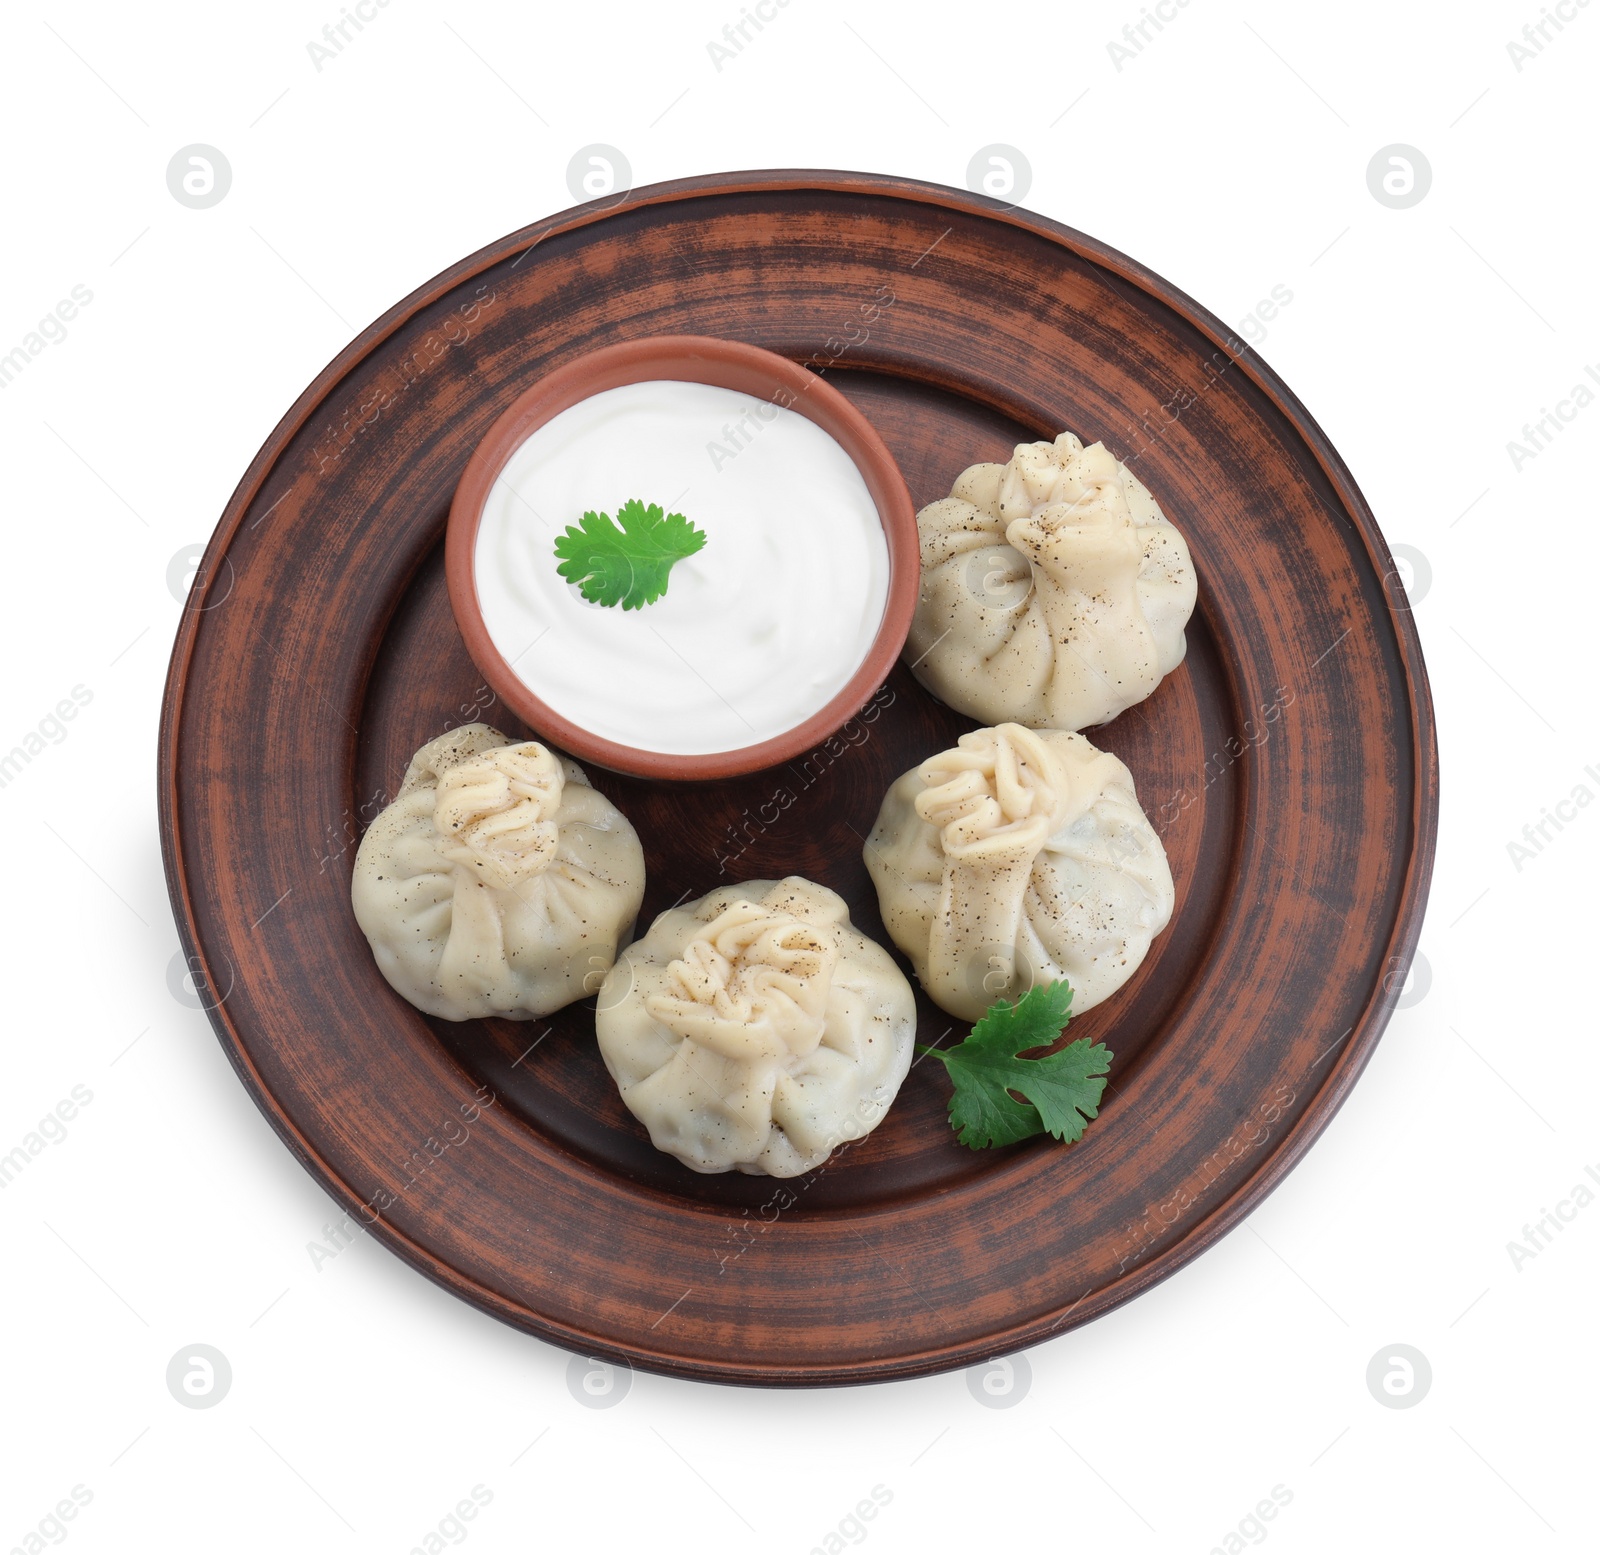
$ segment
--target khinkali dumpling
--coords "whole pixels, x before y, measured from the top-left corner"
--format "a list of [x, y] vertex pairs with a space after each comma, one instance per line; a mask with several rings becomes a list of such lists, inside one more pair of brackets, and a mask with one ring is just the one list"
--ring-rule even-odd
[[352, 905], [384, 977], [407, 1000], [429, 1014], [454, 1021], [487, 1015], [526, 1020], [595, 993], [633, 924], [644, 892], [645, 870], [640, 840], [625, 815], [592, 787], [580, 767], [533, 741], [516, 743], [484, 724], [469, 724], [430, 741], [414, 755], [396, 799], [373, 821], [358, 850], [352, 883]]
[[1077, 733], [1003, 725], [962, 735], [956, 748], [940, 753], [898, 779], [889, 789], [864, 852], [887, 930], [912, 961], [927, 994], [951, 1015], [975, 1022], [997, 998], [1015, 999], [1036, 983], [1065, 979], [1073, 989], [1073, 1012], [1079, 1014], [1108, 997], [1131, 976], [1172, 914], [1174, 887], [1162, 843], [1141, 811], [1127, 766]]
[[596, 1025], [601, 1053], [628, 1109], [644, 1124], [655, 1146], [694, 1170], [792, 1177], [818, 1167], [839, 1144], [865, 1136], [884, 1116], [910, 1066], [916, 1023], [913, 989], [888, 952], [850, 925], [847, 904], [833, 891], [798, 877], [721, 887], [696, 902], [664, 912], [618, 960], [597, 999]]
[[1184, 629], [1196, 601], [1196, 579], [1186, 542], [1142, 484], [1099, 442], [1087, 448], [1069, 432], [1053, 441], [1017, 445], [1010, 463], [972, 465], [956, 481], [951, 495], [918, 512], [923, 587], [903, 656], [919, 680], [950, 707], [988, 724], [1012, 721], [1034, 728], [1076, 730], [1103, 723], [1149, 696], [1186, 654]]

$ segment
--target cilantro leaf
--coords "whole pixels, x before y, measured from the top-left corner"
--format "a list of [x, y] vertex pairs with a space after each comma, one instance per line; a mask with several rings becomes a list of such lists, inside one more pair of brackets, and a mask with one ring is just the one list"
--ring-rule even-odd
[[585, 512], [579, 526], [570, 526], [554, 542], [559, 574], [578, 586], [586, 601], [605, 606], [621, 605], [624, 610], [639, 609], [665, 595], [671, 566], [703, 548], [707, 535], [679, 514], [664, 515], [662, 507], [632, 498], [621, 506], [615, 521], [607, 513]]
[[1088, 1121], [1095, 1118], [1112, 1055], [1104, 1046], [1081, 1039], [1043, 1057], [1023, 1058], [1018, 1054], [1055, 1043], [1070, 1018], [1071, 986], [1063, 980], [1035, 985], [1014, 1004], [998, 1000], [974, 1026], [968, 1038], [948, 1050], [921, 1048], [943, 1063], [955, 1087], [948, 1113], [961, 1143], [973, 1149], [1010, 1144], [1045, 1132], [1070, 1144], [1081, 1138]]

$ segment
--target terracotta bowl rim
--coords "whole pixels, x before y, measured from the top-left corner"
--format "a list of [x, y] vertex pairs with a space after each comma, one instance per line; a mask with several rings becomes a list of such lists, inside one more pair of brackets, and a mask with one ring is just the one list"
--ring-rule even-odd
[[[596, 349], [547, 372], [512, 401], [474, 448], [452, 498], [446, 533], [446, 578], [451, 607], [472, 661], [507, 707], [540, 735], [575, 757], [621, 773], [664, 780], [718, 780], [757, 771], [791, 760], [827, 739], [864, 707], [895, 665], [907, 638], [920, 590], [920, 557], [915, 512], [905, 480], [890, 450], [867, 418], [835, 387], [793, 359], [748, 343], [702, 335], [680, 334], [645, 337]], [[877, 511], [889, 553], [889, 583], [882, 620], [867, 652], [847, 684], [818, 711], [783, 734], [743, 747], [711, 753], [681, 754], [652, 751], [596, 735], [549, 706], [519, 677], [491, 639], [478, 598], [474, 556], [484, 505], [497, 478], [527, 438], [561, 411], [606, 389], [657, 379], [708, 383], [765, 398], [805, 415], [838, 442], [862, 474]]]

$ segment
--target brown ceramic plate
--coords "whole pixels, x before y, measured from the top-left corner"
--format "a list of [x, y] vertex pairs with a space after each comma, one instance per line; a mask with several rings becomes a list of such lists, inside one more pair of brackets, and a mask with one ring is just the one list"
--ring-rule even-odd
[[[1419, 929], [1434, 843], [1438, 781], [1431, 709], [1417, 638], [1372, 514], [1316, 423], [1267, 367], [1200, 307], [1133, 262], [1062, 226], [957, 190], [857, 174], [780, 172], [685, 180], [547, 219], [463, 261], [370, 326], [304, 393], [249, 468], [212, 538], [177, 638], [163, 712], [159, 799], [170, 894], [225, 1049], [262, 1110], [309, 1171], [413, 1266], [487, 1312], [572, 1349], [685, 1376], [752, 1383], [838, 1383], [924, 1374], [1039, 1342], [1127, 1300], [1190, 1260], [1248, 1213], [1307, 1149], [1358, 1077], [1394, 1004]], [[1150, 699], [1093, 736], [1127, 762], [1168, 849], [1178, 893], [1176, 917], [1129, 986], [1071, 1027], [1117, 1054], [1102, 1116], [1074, 1148], [1047, 1141], [973, 1154], [950, 1135], [941, 1065], [917, 1064], [883, 1126], [806, 1179], [697, 1176], [651, 1148], [604, 1073], [586, 1005], [544, 1022], [433, 1022], [399, 999], [380, 977], [348, 906], [353, 846], [423, 741], [478, 717], [523, 734], [475, 673], [448, 608], [441, 544], [453, 490], [484, 431], [540, 374], [595, 346], [665, 332], [743, 339], [822, 369], [889, 443], [918, 506], [944, 494], [963, 466], [1068, 427], [1127, 459], [1189, 539], [1201, 583], [1186, 662]], [[639, 829], [649, 871], [643, 918], [731, 880], [802, 873], [843, 893], [862, 929], [884, 938], [860, 846], [890, 780], [970, 727], [899, 669], [838, 737], [782, 767], [715, 784], [674, 785], [590, 771]], [[952, 1023], [924, 1001], [920, 1040], [941, 1039]]]

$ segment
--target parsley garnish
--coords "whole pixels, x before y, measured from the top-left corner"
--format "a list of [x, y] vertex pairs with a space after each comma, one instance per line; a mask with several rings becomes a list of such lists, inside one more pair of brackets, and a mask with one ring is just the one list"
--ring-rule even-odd
[[1063, 980], [1035, 985], [1014, 1004], [1001, 1000], [992, 1005], [964, 1040], [946, 1051], [924, 1046], [920, 1050], [941, 1060], [955, 1085], [948, 1112], [960, 1142], [972, 1149], [1011, 1144], [1044, 1132], [1068, 1143], [1080, 1139], [1089, 1120], [1095, 1118], [1113, 1053], [1085, 1038], [1040, 1058], [1020, 1058], [1018, 1054], [1053, 1044], [1070, 1020], [1071, 986]]
[[555, 540], [555, 554], [561, 561], [556, 571], [578, 587], [586, 601], [605, 606], [622, 605], [623, 610], [638, 609], [660, 598], [667, 590], [669, 572], [675, 563], [701, 550], [707, 536], [680, 514], [664, 515], [660, 506], [633, 499], [623, 503], [614, 522], [607, 513], [585, 512], [579, 526], [570, 526]]

